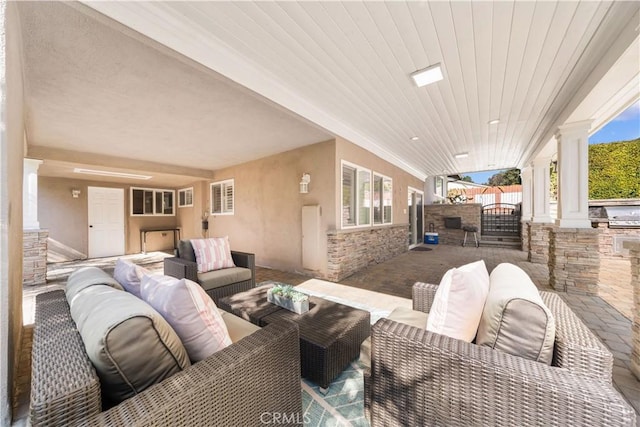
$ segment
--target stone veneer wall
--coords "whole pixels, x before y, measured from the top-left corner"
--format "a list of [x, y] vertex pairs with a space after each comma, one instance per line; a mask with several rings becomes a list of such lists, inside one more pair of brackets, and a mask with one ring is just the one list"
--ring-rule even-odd
[[46, 283], [47, 257], [47, 241], [49, 234], [48, 230], [24, 230], [23, 235], [23, 285], [38, 285]]
[[599, 231], [595, 229], [562, 228], [551, 226], [549, 230], [549, 283], [555, 290], [598, 296], [598, 285], [600, 265], [600, 256], [598, 248]]
[[407, 251], [408, 247], [409, 226], [407, 224], [372, 228], [341, 230], [327, 232], [328, 267], [327, 280], [338, 281], [370, 265], [380, 263]]
[[631, 357], [631, 364], [630, 369], [639, 380], [640, 378], [640, 242], [625, 242], [623, 245], [624, 248], [629, 250], [631, 269], [631, 284], [633, 288], [634, 298], [634, 314], [632, 328], [632, 337], [633, 345]]
[[636, 240], [640, 242], [640, 229], [623, 228], [619, 229], [612, 229], [608, 227], [608, 222], [597, 222], [597, 227], [600, 232], [599, 245], [600, 255], [605, 258], [624, 259], [628, 259], [629, 255], [626, 251], [620, 252], [615, 252], [614, 242], [614, 238], [621, 237], [629, 238], [629, 240]]
[[533, 263], [542, 264], [548, 264], [549, 260], [549, 241], [550, 229], [553, 228], [553, 224], [547, 223], [538, 223], [530, 222], [528, 231], [529, 239], [529, 244], [528, 261]]
[[481, 224], [481, 214], [482, 204], [434, 204], [424, 206], [425, 222], [425, 231], [429, 231], [429, 224], [433, 222], [435, 230], [438, 234], [439, 244], [461, 245], [464, 237], [464, 231], [461, 229], [449, 229], [445, 227], [444, 217], [461, 217], [461, 221], [462, 225], [474, 225], [478, 227], [478, 234], [480, 234]]

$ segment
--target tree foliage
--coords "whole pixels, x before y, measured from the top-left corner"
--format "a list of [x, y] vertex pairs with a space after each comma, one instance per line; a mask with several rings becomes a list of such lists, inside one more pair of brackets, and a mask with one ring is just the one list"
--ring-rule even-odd
[[492, 186], [503, 186], [521, 184], [520, 170], [515, 168], [495, 174], [488, 179], [487, 185]]
[[471, 176], [467, 175], [461, 177], [461, 181], [473, 183], [474, 182]]
[[640, 198], [640, 138], [636, 140], [594, 145], [589, 145], [589, 199]]

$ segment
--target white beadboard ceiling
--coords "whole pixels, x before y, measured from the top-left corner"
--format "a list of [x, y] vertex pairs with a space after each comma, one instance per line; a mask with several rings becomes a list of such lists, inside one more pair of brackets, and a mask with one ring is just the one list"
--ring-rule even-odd
[[[602, 117], [638, 98], [640, 92], [638, 38], [639, 2], [498, 1], [410, 2], [85, 2], [93, 11], [79, 4], [41, 3], [19, 4], [24, 36], [28, 143], [43, 151], [60, 149], [115, 156], [207, 170], [213, 170], [331, 138], [337, 134], [420, 176], [525, 166], [548, 143], [557, 128], [568, 119], [602, 121]], [[435, 63], [443, 64], [444, 80], [423, 88], [416, 88], [408, 74]], [[468, 158], [456, 159], [454, 153], [469, 152]], [[487, 123], [499, 118], [497, 126]]]

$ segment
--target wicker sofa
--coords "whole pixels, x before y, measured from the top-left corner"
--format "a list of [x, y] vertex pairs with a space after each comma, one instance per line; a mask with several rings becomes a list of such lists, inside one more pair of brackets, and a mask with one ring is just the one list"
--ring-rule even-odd
[[[365, 405], [372, 426], [393, 426], [546, 425], [635, 426], [636, 413], [612, 385], [612, 354], [575, 315], [556, 293], [540, 292], [544, 302], [554, 315], [556, 323], [556, 335], [553, 362], [551, 366], [426, 331], [425, 329], [385, 319], [378, 321], [372, 328], [371, 355], [371, 368], [365, 371]], [[432, 305], [437, 285], [416, 283], [413, 288], [413, 309], [427, 313]]]
[[300, 377], [299, 338], [297, 325], [290, 323], [273, 324], [252, 333], [226, 348], [107, 410], [103, 410], [99, 379], [87, 355], [80, 335], [72, 318], [64, 291], [59, 290], [37, 295], [36, 300], [36, 315], [32, 354], [32, 370], [30, 420], [33, 426], [73, 426], [77, 425], [132, 426], [163, 425], [170, 426], [260, 425], [263, 413], [300, 414], [302, 407]]
[[185, 278], [200, 284], [217, 305], [220, 298], [251, 289], [255, 287], [255, 254], [231, 250], [232, 257], [236, 267], [202, 273], [198, 273], [196, 260], [193, 248], [189, 240], [181, 240], [178, 242], [177, 257], [164, 258], [164, 274], [181, 279]]

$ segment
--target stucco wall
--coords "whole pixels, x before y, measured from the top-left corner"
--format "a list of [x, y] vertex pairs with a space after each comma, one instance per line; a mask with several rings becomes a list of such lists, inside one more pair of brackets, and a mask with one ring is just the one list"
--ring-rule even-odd
[[[88, 247], [88, 202], [87, 195], [89, 186], [98, 187], [124, 188], [125, 251], [128, 254], [141, 252], [140, 237], [140, 228], [175, 227], [179, 225], [178, 218], [182, 210], [191, 208], [177, 208], [177, 192], [176, 196], [176, 216], [130, 216], [130, 186], [96, 181], [78, 180], [40, 176], [38, 180], [38, 212], [41, 228], [49, 230], [51, 242], [49, 259], [53, 261], [62, 261], [61, 257], [72, 259], [87, 257]], [[170, 231], [166, 233], [150, 233], [147, 237], [147, 250], [170, 250], [173, 246], [173, 235]], [[194, 236], [192, 230], [195, 224], [185, 224], [190, 238]], [[80, 196], [72, 199], [71, 192], [72, 188], [80, 189]]]
[[[233, 215], [219, 215], [209, 217], [209, 236], [214, 237], [228, 235], [232, 249], [255, 253], [257, 265], [288, 271], [307, 273], [302, 266], [302, 206], [307, 205], [319, 205], [321, 209], [321, 231], [335, 228], [334, 168], [335, 150], [335, 141], [326, 141], [214, 172], [214, 182], [234, 178], [235, 206]], [[312, 175], [308, 194], [299, 194], [300, 177], [306, 172]], [[320, 270], [312, 274], [326, 275], [326, 236], [321, 234], [320, 252], [325, 258]], [[209, 206], [210, 198], [207, 185], [204, 206]]]
[[24, 106], [20, 39], [17, 14], [15, 4], [2, 1], [0, 5], [0, 86], [0, 95], [0, 173], [0, 245], [0, 425], [9, 425], [11, 417], [11, 402], [13, 381], [19, 359], [22, 330], [22, 255], [23, 233], [22, 210], [22, 190], [24, 146]]
[[[204, 237], [205, 233], [202, 229], [202, 220], [204, 212], [209, 209], [207, 205], [207, 194], [209, 187], [209, 183], [205, 181], [200, 181], [178, 188], [180, 189], [193, 187], [193, 206], [189, 207], [177, 208], [177, 226], [181, 228], [181, 237], [185, 239], [198, 238]], [[177, 198], [177, 190], [176, 195]]]

